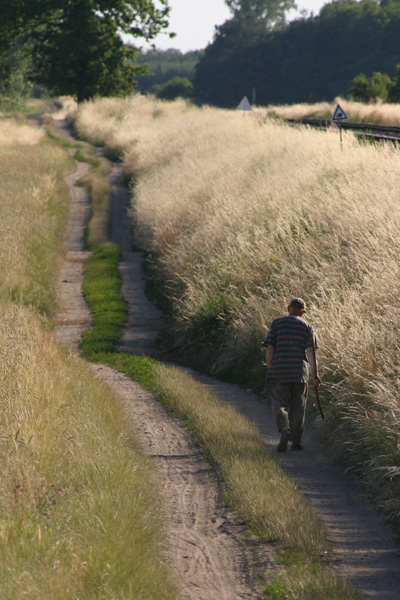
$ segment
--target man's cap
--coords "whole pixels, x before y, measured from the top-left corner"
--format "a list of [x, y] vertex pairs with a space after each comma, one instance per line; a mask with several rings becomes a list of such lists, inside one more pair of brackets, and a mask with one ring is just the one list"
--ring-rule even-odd
[[290, 302], [289, 307], [295, 307], [304, 310], [306, 309], [306, 304], [304, 300], [300, 298], [293, 298]]

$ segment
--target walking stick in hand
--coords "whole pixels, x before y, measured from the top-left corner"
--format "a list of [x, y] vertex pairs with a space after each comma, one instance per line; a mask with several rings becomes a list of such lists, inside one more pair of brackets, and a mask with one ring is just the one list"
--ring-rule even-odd
[[[315, 335], [311, 334], [312, 349], [313, 359], [313, 363], [314, 367], [313, 371], [314, 373], [314, 377], [318, 376], [317, 366], [316, 353], [315, 345], [314, 336]], [[324, 415], [320, 401], [318, 387], [314, 385], [318, 407], [321, 415], [322, 419], [324, 419]]]

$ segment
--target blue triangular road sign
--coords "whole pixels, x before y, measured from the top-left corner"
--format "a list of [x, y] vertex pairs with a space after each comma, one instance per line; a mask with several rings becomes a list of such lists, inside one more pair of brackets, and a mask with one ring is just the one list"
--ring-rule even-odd
[[339, 121], [348, 120], [348, 117], [345, 112], [340, 105], [341, 104], [337, 104], [332, 119], [332, 121]]

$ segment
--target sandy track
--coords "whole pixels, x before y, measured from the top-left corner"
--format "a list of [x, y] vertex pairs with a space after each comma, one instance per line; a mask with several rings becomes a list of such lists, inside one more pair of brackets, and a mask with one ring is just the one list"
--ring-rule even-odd
[[82, 289], [83, 275], [83, 265], [91, 253], [84, 251], [84, 230], [90, 215], [90, 199], [86, 188], [76, 186], [77, 181], [89, 171], [89, 166], [81, 162], [76, 162], [77, 170], [64, 179], [69, 189], [70, 201], [69, 224], [64, 239], [64, 243], [68, 251], [62, 266], [58, 290], [59, 305], [60, 309], [55, 321], [54, 329], [56, 340], [74, 351], [79, 352], [81, 336], [91, 322], [91, 313], [83, 297]]
[[[245, 527], [238, 523], [222, 502], [220, 490], [200, 450], [194, 446], [191, 434], [181, 426], [180, 422], [171, 418], [153, 395], [125, 376], [103, 365], [95, 365], [96, 371], [126, 404], [135, 424], [143, 434], [145, 450], [156, 462], [164, 489], [170, 545], [173, 553], [170, 560], [184, 599], [205, 600], [262, 599], [262, 594], [251, 585], [259, 572], [273, 569], [269, 547], [259, 543], [254, 539], [246, 539], [249, 535]], [[257, 556], [250, 548], [258, 545]]]
[[111, 211], [111, 241], [119, 246], [123, 252], [122, 260], [119, 267], [122, 278], [122, 294], [128, 302], [128, 320], [121, 339], [117, 348], [118, 352], [158, 355], [156, 343], [163, 320], [162, 313], [154, 307], [152, 303], [148, 302], [144, 290], [145, 278], [142, 271], [142, 253], [131, 251], [131, 243], [127, 212], [130, 202], [128, 189], [121, 184], [122, 174], [122, 165], [116, 165], [108, 178], [113, 190], [113, 199]]
[[[199, 450], [193, 445], [190, 434], [171, 418], [153, 397], [131, 380], [102, 365], [95, 365], [97, 372], [127, 402], [134, 421], [142, 432], [145, 448], [157, 462], [164, 486], [169, 517], [173, 567], [182, 590], [182, 598], [197, 600], [248, 598], [261, 598], [260, 594], [253, 586], [257, 573], [275, 568], [269, 546], [260, 544], [256, 558], [249, 548], [255, 540], [245, 543], [241, 538], [244, 530], [221, 502], [219, 490]], [[352, 581], [367, 600], [398, 600], [400, 596], [400, 559], [397, 547], [392, 543], [390, 529], [383, 525], [355, 482], [346, 476], [341, 468], [330, 464], [321, 447], [306, 433], [304, 439], [306, 450], [301, 453], [288, 452], [277, 457], [298, 483], [326, 525], [329, 539], [334, 543], [337, 571]], [[117, 182], [121, 171], [117, 167], [109, 177], [114, 189], [112, 239], [123, 248], [123, 260], [120, 268], [123, 279], [123, 294], [129, 305], [129, 324], [120, 345], [121, 351], [159, 355], [155, 341], [162, 321], [161, 315], [148, 302], [144, 294], [144, 281], [141, 269], [141, 254], [130, 250], [126, 213], [128, 202], [127, 191]], [[241, 389], [192, 373], [197, 378], [212, 389], [218, 396], [254, 421], [262, 431], [267, 447], [274, 452], [278, 439], [270, 412], [254, 395]], [[76, 332], [71, 336], [75, 344], [70, 344], [67, 324], [58, 335], [59, 342], [76, 350]], [[64, 319], [73, 323], [85, 320], [77, 305], [75, 317], [71, 312]], [[65, 282], [60, 284], [61, 295], [63, 286], [72, 285]], [[79, 294], [78, 283], [73, 293]]]

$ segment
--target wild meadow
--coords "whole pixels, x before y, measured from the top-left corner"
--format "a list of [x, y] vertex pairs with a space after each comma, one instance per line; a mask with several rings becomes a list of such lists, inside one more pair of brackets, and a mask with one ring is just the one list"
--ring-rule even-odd
[[338, 102], [346, 113], [350, 121], [362, 123], [371, 123], [385, 125], [400, 126], [400, 104], [386, 103], [379, 100], [368, 104], [344, 99], [339, 97], [332, 102], [323, 102], [311, 104], [298, 104], [292, 105], [268, 106], [266, 110], [267, 114], [274, 117], [279, 117], [283, 119], [301, 119], [307, 117], [323, 119], [331, 119]]
[[43, 140], [44, 133], [38, 129], [6, 120], [0, 123], [0, 170], [1, 190], [0, 215], [2, 226], [2, 234], [0, 238], [0, 286], [2, 295], [36, 307], [39, 311], [54, 315], [55, 305], [55, 287], [57, 271], [62, 253], [62, 239], [61, 232], [66, 215], [66, 194], [58, 174], [72, 167], [64, 154], [60, 149], [39, 143]]
[[320, 369], [323, 380], [321, 395], [327, 418], [321, 423], [310, 401], [309, 421], [331, 451], [361, 476], [386, 518], [400, 531], [399, 376], [400, 285], [399, 281], [400, 167], [397, 149], [390, 145], [361, 144], [351, 133], [345, 133], [342, 146], [337, 133], [295, 129], [277, 122], [260, 109], [250, 114], [204, 107], [199, 109], [182, 101], [163, 103], [149, 98], [135, 97], [123, 100], [105, 99], [85, 104], [78, 113], [76, 125], [81, 136], [105, 145], [123, 157], [127, 174], [133, 179], [131, 212], [136, 241], [148, 254], [153, 282], [170, 314], [166, 342], [186, 362], [261, 390], [265, 372], [260, 344], [272, 319], [285, 313], [289, 298], [302, 295], [308, 304], [307, 319], [314, 324], [318, 335]]
[[157, 474], [142, 451], [140, 442], [119, 401], [96, 377], [82, 359], [63, 350], [55, 343], [51, 330], [52, 320], [57, 310], [56, 286], [60, 264], [65, 251], [62, 240], [67, 214], [67, 195], [62, 176], [74, 168], [67, 152], [45, 138], [43, 131], [9, 119], [1, 119], [0, 126], [1, 235], [0, 240], [0, 397], [0, 597], [5, 600], [27, 597], [33, 600], [53, 599], [62, 600], [104, 598], [176, 598], [176, 590], [164, 561], [163, 509]]

